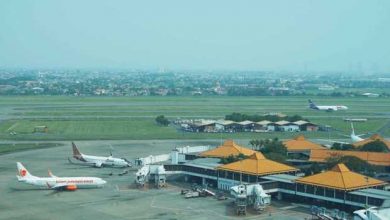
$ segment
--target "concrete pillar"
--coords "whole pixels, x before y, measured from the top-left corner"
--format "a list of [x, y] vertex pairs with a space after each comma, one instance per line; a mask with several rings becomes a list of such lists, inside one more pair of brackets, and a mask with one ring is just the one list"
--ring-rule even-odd
[[277, 197], [276, 196], [277, 200], [282, 200], [282, 193], [280, 192], [278, 192]]
[[205, 186], [206, 184], [206, 180], [203, 176], [202, 178], [202, 185]]
[[172, 149], [171, 156], [171, 163], [174, 164], [178, 164], [179, 160], [179, 153], [175, 148], [173, 151]]
[[188, 175], [185, 175], [184, 177], [184, 181], [187, 182], [188, 182]]

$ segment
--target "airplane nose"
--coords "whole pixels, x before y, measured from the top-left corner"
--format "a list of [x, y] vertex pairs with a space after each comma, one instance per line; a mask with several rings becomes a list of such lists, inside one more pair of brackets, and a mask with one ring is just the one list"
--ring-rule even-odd
[[106, 184], [107, 182], [105, 180], [101, 180], [100, 183], [102, 185]]

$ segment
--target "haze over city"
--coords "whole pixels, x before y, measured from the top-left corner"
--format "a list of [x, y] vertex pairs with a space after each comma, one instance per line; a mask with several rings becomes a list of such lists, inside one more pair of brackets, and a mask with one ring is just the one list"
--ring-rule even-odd
[[42, 0], [38, 1], [0, 1], [0, 67], [47, 68], [117, 68], [231, 70], [302, 71], [317, 71], [374, 72], [384, 73], [390, 71], [390, 45], [388, 41], [390, 37], [390, 1], [367, 1], [345, 0], [314, 1], [304, 0], [291, 2], [287, 0], [267, 1], [131, 1], [57, 1]]

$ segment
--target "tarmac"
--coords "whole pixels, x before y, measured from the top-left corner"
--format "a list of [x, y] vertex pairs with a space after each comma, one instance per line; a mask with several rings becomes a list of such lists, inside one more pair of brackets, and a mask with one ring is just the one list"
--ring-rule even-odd
[[[310, 219], [309, 208], [294, 204], [272, 200], [272, 205], [260, 214], [250, 210], [246, 216], [236, 216], [233, 204], [231, 199], [220, 201], [212, 197], [186, 199], [180, 194], [183, 184], [168, 183], [167, 187], [162, 189], [148, 188], [139, 189], [134, 184], [134, 174], [137, 169], [130, 169], [129, 173], [122, 176], [117, 175], [122, 172], [124, 168], [98, 168], [69, 164], [68, 159], [71, 155], [71, 144], [69, 143], [64, 146], [26, 151], [0, 155], [0, 219], [126, 219], [235, 219]], [[80, 141], [75, 143], [84, 154], [108, 156], [111, 149], [115, 157], [124, 157], [132, 161], [138, 157], [167, 153], [174, 147], [204, 145], [204, 144], [217, 145], [219, 141], [166, 141], [123, 141], [119, 142], [109, 141]], [[43, 190], [17, 181], [16, 176], [16, 161], [22, 162], [32, 175], [43, 177], [47, 175], [47, 169], [51, 170], [55, 176], [94, 176], [103, 178], [107, 183], [104, 188], [90, 189], [82, 189], [70, 192], [64, 191]]]

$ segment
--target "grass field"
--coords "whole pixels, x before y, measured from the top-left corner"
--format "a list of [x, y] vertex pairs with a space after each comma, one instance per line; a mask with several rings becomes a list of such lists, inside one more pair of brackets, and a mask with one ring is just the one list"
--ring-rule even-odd
[[[186, 139], [257, 138], [274, 137], [287, 138], [296, 135], [296, 133], [280, 133], [258, 134], [248, 133], [226, 134], [187, 133], [179, 132], [173, 127], [160, 127], [155, 124], [154, 119], [157, 115], [165, 115], [171, 119], [182, 118], [208, 118], [219, 119], [233, 112], [238, 112], [250, 114], [262, 114], [268, 112], [279, 112], [290, 115], [297, 114], [301, 115], [315, 123], [329, 125], [346, 134], [350, 133], [350, 125], [342, 120], [344, 117], [369, 118], [366, 123], [356, 123], [356, 133], [374, 132], [379, 130], [389, 123], [390, 115], [390, 98], [372, 98], [358, 97], [354, 98], [306, 97], [64, 97], [52, 96], [6, 97], [2, 96], [0, 100], [0, 139], [13, 140], [67, 140], [122, 139]], [[315, 111], [307, 108], [307, 98], [311, 98], [321, 105], [331, 105], [340, 104], [349, 106], [348, 111], [326, 112]], [[310, 137], [322, 137], [343, 138], [333, 133], [317, 132], [306, 134]], [[34, 126], [45, 125], [50, 129], [47, 134], [32, 133]], [[382, 129], [382, 134], [389, 136], [389, 129]], [[10, 135], [11, 131], [16, 132], [16, 135]]]
[[5, 153], [20, 151], [36, 149], [48, 148], [53, 147], [61, 146], [64, 144], [56, 143], [50, 143], [44, 142], [46, 143], [27, 143], [9, 144], [0, 144], [0, 155], [3, 154], [7, 154]]

